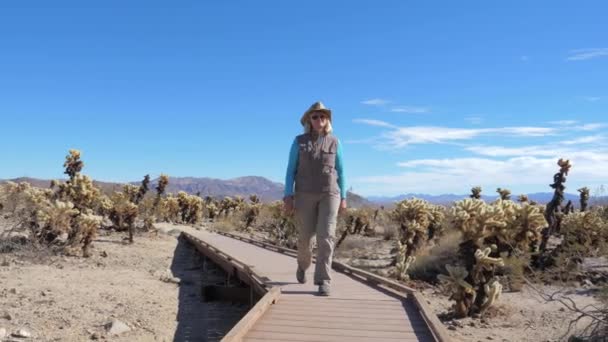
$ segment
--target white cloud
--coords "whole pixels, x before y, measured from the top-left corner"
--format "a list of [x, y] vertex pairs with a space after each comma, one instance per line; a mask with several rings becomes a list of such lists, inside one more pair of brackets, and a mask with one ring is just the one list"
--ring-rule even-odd
[[592, 123], [588, 124], [585, 124], [577, 126], [574, 127], [575, 130], [590, 131], [597, 130], [606, 127], [607, 125], [603, 123]]
[[395, 107], [391, 108], [391, 112], [404, 113], [410, 113], [415, 114], [426, 113], [430, 111], [429, 108], [424, 107], [404, 106], [397, 106], [399, 107]]
[[574, 50], [570, 51], [570, 56], [565, 60], [574, 61], [587, 60], [595, 58], [604, 57], [608, 57], [608, 48], [591, 48], [587, 49], [582, 49]]
[[391, 128], [398, 128], [398, 127], [386, 122], [380, 120], [370, 119], [354, 119], [353, 122], [358, 123], [366, 124], [372, 126], [384, 127]]
[[571, 152], [570, 150], [562, 149], [558, 149], [548, 146], [533, 146], [515, 147], [493, 146], [471, 146], [464, 149], [479, 155], [493, 157], [508, 157], [525, 155], [526, 156], [559, 156]]
[[399, 148], [414, 144], [444, 143], [456, 141], [470, 140], [479, 136], [488, 135], [521, 136], [535, 137], [555, 134], [558, 129], [547, 127], [536, 127], [520, 126], [512, 127], [471, 129], [442, 127], [434, 126], [419, 126], [399, 127], [383, 121], [368, 119], [357, 119], [353, 122], [375, 126], [389, 128], [390, 130], [381, 134], [385, 141], [384, 146], [377, 146], [381, 148]]
[[374, 99], [365, 100], [360, 103], [367, 105], [380, 106], [390, 103], [390, 101], [385, 99], [378, 98], [374, 98]]
[[[502, 160], [483, 158], [420, 159], [399, 163], [400, 166], [410, 170], [399, 174], [362, 177], [352, 179], [358, 189], [362, 189], [367, 193], [394, 195], [401, 193], [418, 192], [430, 194], [453, 193], [463, 194], [468, 192], [472, 186], [480, 185], [484, 190], [485, 194], [494, 194], [497, 187], [503, 187], [511, 189], [514, 194], [541, 191], [552, 191], [548, 186], [558, 169], [556, 156], [542, 158], [531, 156], [520, 156]], [[605, 170], [608, 170], [608, 154], [604, 152], [581, 151], [565, 157], [571, 160], [573, 166], [569, 175], [566, 185], [569, 192], [575, 192], [578, 187], [587, 185], [592, 187], [606, 182]]]
[[567, 140], [561, 141], [561, 144], [568, 145], [574, 145], [585, 144], [602, 142], [606, 139], [603, 136], [599, 135], [596, 135], [592, 136], [585, 136], [577, 138], [571, 140]]
[[579, 122], [576, 120], [558, 120], [556, 121], [551, 121], [548, 123], [555, 125], [566, 126], [570, 126], [575, 124]]

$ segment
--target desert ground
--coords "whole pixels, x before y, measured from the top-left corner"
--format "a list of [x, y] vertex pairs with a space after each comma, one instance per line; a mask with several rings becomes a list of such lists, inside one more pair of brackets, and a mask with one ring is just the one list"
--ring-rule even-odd
[[[196, 226], [165, 223], [156, 224], [157, 232], [137, 233], [134, 245], [126, 243], [126, 233], [101, 231], [93, 243], [91, 257], [87, 258], [55, 254], [47, 250], [37, 250], [24, 246], [0, 254], [0, 327], [5, 335], [0, 341], [73, 341], [96, 340], [127, 341], [160, 341], [185, 340], [193, 334], [208, 340], [217, 340], [230, 329], [247, 310], [246, 306], [222, 302], [203, 303], [197, 290], [203, 281], [212, 282], [222, 278], [220, 272], [212, 266], [202, 266], [194, 251], [177, 238], [181, 230], [192, 232], [202, 229], [214, 229], [214, 224], [208, 222]], [[422, 281], [410, 281], [406, 284], [420, 290], [437, 315], [442, 319], [454, 341], [561, 341], [587, 323], [583, 320], [569, 330], [569, 323], [577, 316], [558, 302], [546, 302], [537, 291], [551, 293], [558, 290], [567, 291], [569, 297], [580, 307], [599, 304], [594, 286], [584, 284], [576, 287], [525, 285], [517, 292], [505, 292], [496, 306], [482, 318], [469, 318], [454, 320], [446, 317], [452, 303], [442, 288]], [[335, 259], [384, 275], [389, 274], [392, 243], [381, 239], [356, 235], [349, 236], [335, 254]], [[198, 325], [192, 332], [192, 314], [184, 314], [185, 308], [193, 305], [199, 312], [194, 317], [204, 316], [208, 326]], [[264, 234], [238, 231], [234, 232], [261, 239], [265, 238]], [[10, 220], [2, 220], [0, 226], [5, 230], [12, 226]], [[31, 337], [16, 337], [23, 331]], [[13, 236], [24, 233], [11, 232]]]

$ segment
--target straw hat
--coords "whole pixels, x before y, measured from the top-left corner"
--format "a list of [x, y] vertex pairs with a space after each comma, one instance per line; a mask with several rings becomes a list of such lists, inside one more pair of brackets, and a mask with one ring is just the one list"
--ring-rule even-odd
[[309, 108], [302, 116], [300, 120], [301, 123], [304, 127], [306, 124], [308, 119], [308, 115], [312, 113], [313, 112], [319, 111], [325, 113], [327, 116], [329, 121], [331, 121], [332, 115], [332, 113], [330, 109], [326, 108], [322, 102], [318, 101], [317, 101], [309, 107]]

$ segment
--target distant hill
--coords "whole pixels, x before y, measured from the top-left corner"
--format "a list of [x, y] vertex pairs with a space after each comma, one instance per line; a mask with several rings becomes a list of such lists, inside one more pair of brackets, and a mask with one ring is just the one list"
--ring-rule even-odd
[[[200, 178], [194, 177], [170, 177], [167, 192], [172, 193], [176, 193], [180, 191], [184, 191], [191, 194], [195, 194], [199, 192], [201, 196], [211, 196], [215, 197], [234, 196], [238, 195], [245, 197], [254, 194], [258, 195], [262, 201], [271, 201], [283, 198], [283, 184], [271, 181], [263, 177], [251, 176], [242, 177], [225, 180], [205, 177]], [[151, 189], [154, 189], [157, 185], [159, 179], [153, 179]], [[139, 181], [131, 184], [139, 184]]]
[[[202, 177], [170, 177], [167, 193], [175, 193], [182, 191], [192, 194], [200, 193], [201, 196], [223, 197], [228, 196], [232, 197], [237, 196], [247, 197], [252, 194], [258, 195], [262, 201], [267, 202], [283, 199], [284, 185], [258, 176], [247, 176], [225, 180]], [[362, 196], [349, 192], [347, 197], [350, 207], [372, 206], [376, 205]], [[37, 187], [48, 188], [50, 184], [50, 180], [22, 177], [9, 180], [15, 182], [27, 182]], [[103, 189], [104, 192], [109, 193], [115, 190], [120, 190], [123, 184], [119, 183], [94, 181], [95, 185]], [[154, 192], [158, 182], [158, 178], [151, 181], [150, 191]], [[139, 185], [141, 181], [133, 181], [128, 184]]]
[[[228, 196], [238, 196], [247, 197], [252, 194], [256, 194], [265, 202], [283, 199], [284, 185], [259, 176], [247, 176], [225, 180], [202, 177], [170, 177], [167, 192], [172, 193], [183, 191], [192, 194], [200, 192], [201, 196], [223, 197]], [[435, 204], [448, 205], [456, 201], [469, 198], [469, 194], [451, 194], [433, 195], [417, 193], [410, 193], [392, 197], [372, 196], [366, 198], [350, 191], [347, 196], [350, 207], [376, 206], [383, 205], [389, 208], [396, 202], [413, 197], [423, 199]], [[549, 202], [553, 196], [553, 192], [540, 192], [528, 194], [529, 199], [542, 204]], [[26, 181], [37, 187], [49, 188], [50, 180], [23, 177], [10, 180], [16, 182]], [[115, 190], [120, 190], [122, 183], [94, 181], [95, 185], [103, 189], [104, 193], [110, 193]], [[566, 202], [571, 199], [576, 208], [579, 203], [579, 194], [565, 193]], [[498, 194], [489, 196], [481, 196], [486, 202], [493, 201], [498, 198]], [[151, 180], [150, 191], [155, 191], [158, 179]], [[129, 184], [139, 185], [141, 181], [134, 181]], [[608, 202], [608, 197], [603, 197], [601, 201]], [[516, 200], [518, 195], [513, 195], [511, 199]]]
[[[436, 204], [448, 205], [455, 201], [461, 200], [469, 197], [469, 194], [464, 195], [450, 194], [432, 195], [416, 193], [410, 193], [392, 197], [373, 196], [367, 197], [368, 200], [379, 204], [391, 204], [406, 199], [414, 197], [426, 200], [427, 201]], [[543, 204], [547, 203], [553, 198], [553, 192], [540, 192], [536, 193], [527, 194], [529, 199], [538, 203]], [[571, 200], [577, 206], [579, 202], [579, 195], [575, 194], [565, 193], [565, 202]], [[482, 195], [482, 199], [487, 202], [496, 200], [499, 196], [498, 194], [490, 196]], [[512, 200], [517, 200], [518, 194], [511, 196]]]

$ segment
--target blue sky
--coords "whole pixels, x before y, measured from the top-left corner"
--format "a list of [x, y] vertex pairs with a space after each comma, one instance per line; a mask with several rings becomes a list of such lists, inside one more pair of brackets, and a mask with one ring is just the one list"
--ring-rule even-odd
[[314, 101], [321, 100], [334, 111], [334, 131], [343, 144], [348, 184], [363, 195], [393, 195], [412, 192], [436, 193], [466, 193], [472, 185], [482, 185], [488, 193], [501, 186], [518, 193], [548, 191], [558, 157], [570, 158], [574, 164], [568, 183], [570, 192], [585, 184], [593, 188], [608, 183], [607, 125], [608, 77], [607, 3], [602, 1], [569, 2], [563, 1], [458, 1], [331, 1], [164, 1], [4, 1], [0, 3], [0, 161], [0, 178], [27, 177], [62, 178], [62, 162], [69, 148], [82, 149], [86, 173], [102, 181], [138, 181], [144, 174], [228, 178], [254, 174], [283, 182], [291, 139], [302, 131], [298, 117]]

